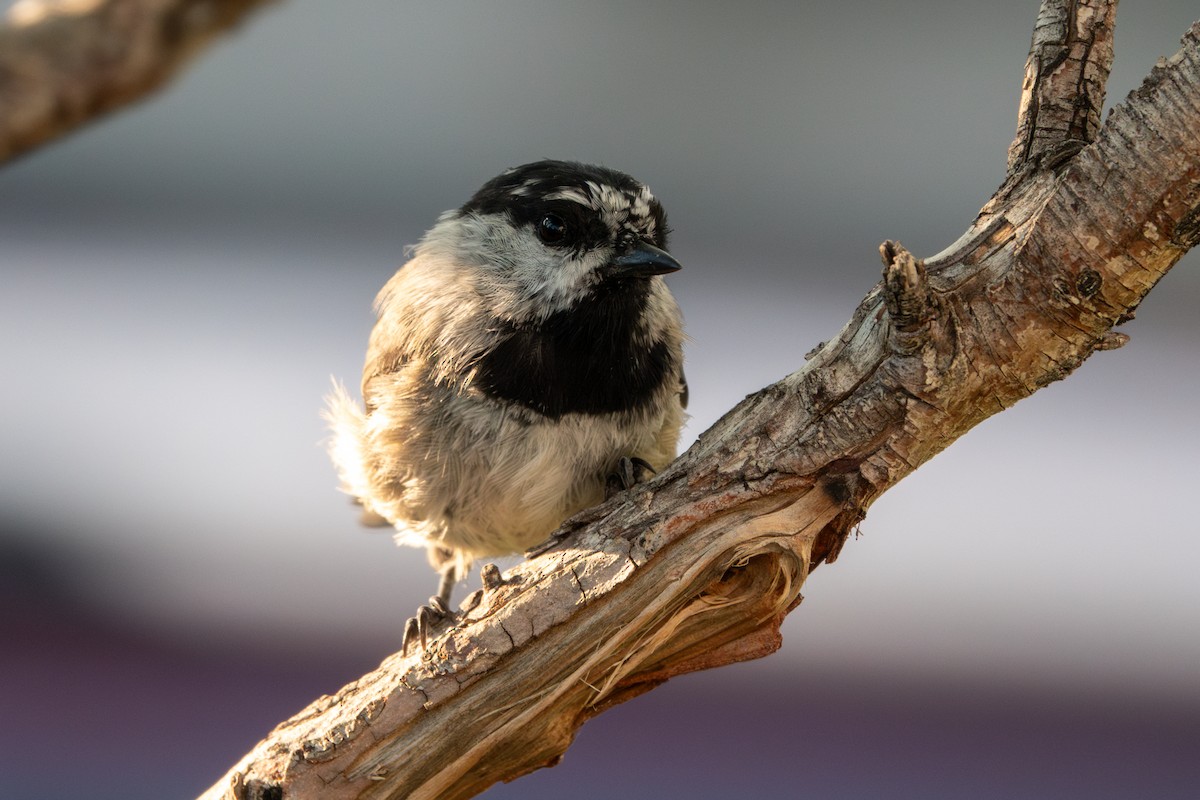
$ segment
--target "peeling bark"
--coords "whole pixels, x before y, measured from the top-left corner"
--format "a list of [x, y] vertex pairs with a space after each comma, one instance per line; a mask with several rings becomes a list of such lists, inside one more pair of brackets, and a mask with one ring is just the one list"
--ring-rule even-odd
[[800, 588], [812, 568], [836, 559], [848, 535], [878, 496], [984, 419], [1068, 374], [1094, 352], [1120, 346], [1126, 337], [1113, 331], [1200, 235], [1200, 26], [1192, 26], [1176, 56], [1158, 67], [1101, 126], [1099, 114], [1111, 59], [1115, 2], [1044, 0], [1035, 31], [1007, 180], [962, 237], [941, 254], [921, 260], [892, 240], [882, 244], [883, 280], [864, 298], [839, 336], [812, 353], [802, 369], [743, 400], [658, 477], [568, 521], [556, 537], [508, 575], [467, 599], [463, 620], [431, 642], [424, 655], [390, 657], [375, 671], [285, 721], [203, 796], [204, 800], [285, 797], [360, 798], [464, 798], [559, 759], [583, 721], [678, 674], [762, 656], [778, 649], [780, 621], [801, 602]]

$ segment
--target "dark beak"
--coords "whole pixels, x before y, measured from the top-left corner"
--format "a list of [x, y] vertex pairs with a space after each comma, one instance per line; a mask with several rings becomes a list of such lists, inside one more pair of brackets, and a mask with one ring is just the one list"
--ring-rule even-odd
[[632, 250], [613, 259], [605, 270], [606, 278], [639, 278], [675, 272], [683, 267], [667, 252], [646, 242], [639, 242]]

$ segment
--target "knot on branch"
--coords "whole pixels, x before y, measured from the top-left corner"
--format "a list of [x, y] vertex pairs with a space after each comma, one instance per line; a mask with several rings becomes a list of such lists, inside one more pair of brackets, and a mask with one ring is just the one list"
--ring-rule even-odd
[[899, 336], [893, 336], [893, 347], [906, 354], [912, 353], [924, 343], [926, 325], [933, 313], [933, 303], [929, 290], [924, 263], [915, 257], [898, 242], [889, 240], [880, 245], [880, 251], [884, 266], [883, 273], [885, 302], [895, 332]]
[[1128, 343], [1130, 339], [1129, 335], [1121, 332], [1109, 331], [1101, 336], [1095, 345], [1095, 349], [1099, 351], [1106, 351], [1118, 349]]

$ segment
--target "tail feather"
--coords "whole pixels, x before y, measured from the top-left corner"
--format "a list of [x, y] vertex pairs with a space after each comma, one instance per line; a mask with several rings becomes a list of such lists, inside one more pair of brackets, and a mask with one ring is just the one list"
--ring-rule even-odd
[[328, 395], [322, 417], [329, 423], [333, 436], [329, 445], [329, 452], [336, 468], [341, 482], [340, 489], [355, 498], [364, 508], [364, 519], [378, 516], [369, 504], [370, 486], [365, 468], [364, 439], [366, 423], [365, 414], [360, 404], [352, 398], [342, 383], [334, 378], [332, 395]]

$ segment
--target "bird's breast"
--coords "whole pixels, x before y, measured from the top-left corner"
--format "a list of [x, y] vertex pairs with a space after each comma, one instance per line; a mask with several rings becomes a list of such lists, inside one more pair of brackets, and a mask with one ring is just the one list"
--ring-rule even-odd
[[599, 414], [639, 410], [653, 399], [666, 380], [676, 380], [680, 357], [677, 344], [645, 328], [644, 319], [648, 292], [624, 285], [593, 293], [568, 310], [556, 312], [537, 324], [502, 325], [496, 345], [478, 361], [475, 384], [486, 396], [518, 404], [554, 419], [570, 413]]

